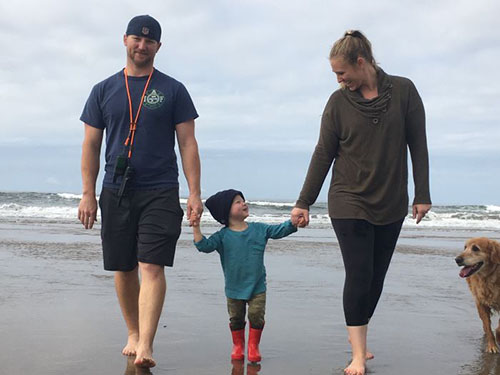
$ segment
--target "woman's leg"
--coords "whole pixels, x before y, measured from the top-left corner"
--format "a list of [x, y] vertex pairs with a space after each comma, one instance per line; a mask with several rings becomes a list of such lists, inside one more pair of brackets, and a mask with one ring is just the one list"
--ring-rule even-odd
[[365, 375], [365, 369], [367, 349], [367, 333], [368, 325], [364, 325], [362, 326], [347, 326], [348, 333], [351, 344], [353, 356], [352, 360], [348, 367], [344, 369], [345, 374], [354, 375]]
[[374, 312], [382, 292], [386, 274], [388, 270], [402, 226], [403, 220], [401, 220], [387, 225], [375, 226], [374, 257], [374, 265], [372, 286], [369, 295], [369, 306], [368, 315], [370, 319]]
[[374, 254], [374, 226], [365, 220], [349, 219], [332, 219], [332, 223], [340, 246], [345, 269], [345, 279], [343, 295], [343, 301], [345, 318], [348, 326], [362, 326], [368, 324], [369, 316], [369, 294], [372, 286]]
[[[346, 274], [343, 297], [344, 311], [353, 357], [351, 364], [345, 370], [346, 374], [364, 374], [367, 355], [367, 331], [369, 318], [370, 298], [369, 294], [372, 286], [374, 257], [374, 226], [365, 220], [349, 219], [331, 219], [341, 250]], [[370, 357], [374, 356], [370, 352]]]

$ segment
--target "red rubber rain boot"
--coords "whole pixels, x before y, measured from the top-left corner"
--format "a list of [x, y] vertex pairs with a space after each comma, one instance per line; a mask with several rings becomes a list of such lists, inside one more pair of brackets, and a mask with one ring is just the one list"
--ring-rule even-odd
[[231, 354], [231, 359], [236, 360], [243, 360], [244, 358], [245, 344], [245, 328], [242, 328], [244, 329], [233, 331], [232, 329], [231, 331], [233, 343], [233, 346]]
[[259, 345], [263, 329], [255, 329], [250, 326], [249, 332], [248, 349], [248, 360], [251, 362], [260, 362], [261, 360], [261, 356], [259, 350]]

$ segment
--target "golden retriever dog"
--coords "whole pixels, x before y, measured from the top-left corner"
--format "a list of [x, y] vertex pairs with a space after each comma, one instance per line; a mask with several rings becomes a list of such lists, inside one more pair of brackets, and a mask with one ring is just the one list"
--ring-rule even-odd
[[[474, 297], [479, 315], [482, 321], [487, 341], [487, 345], [486, 352], [493, 353], [498, 353], [499, 349], [495, 340], [495, 336], [492, 331], [491, 326], [491, 317], [492, 311], [500, 312], [500, 243], [496, 241], [483, 237], [469, 239], [464, 246], [464, 251], [454, 259], [458, 266], [463, 266], [459, 273], [461, 277], [465, 278]], [[500, 319], [499, 325], [496, 329], [496, 339], [500, 344]]]

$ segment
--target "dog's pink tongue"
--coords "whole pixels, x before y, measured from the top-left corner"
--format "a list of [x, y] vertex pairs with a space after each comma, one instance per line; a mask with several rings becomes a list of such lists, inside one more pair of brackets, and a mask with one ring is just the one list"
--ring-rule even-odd
[[468, 276], [470, 271], [471, 271], [472, 267], [470, 266], [465, 266], [467, 267], [463, 267], [460, 271], [459, 275], [463, 278]]

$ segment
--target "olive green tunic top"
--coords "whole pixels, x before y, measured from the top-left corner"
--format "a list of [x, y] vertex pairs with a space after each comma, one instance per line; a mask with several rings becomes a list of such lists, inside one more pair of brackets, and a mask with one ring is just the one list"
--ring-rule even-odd
[[329, 216], [333, 218], [364, 219], [376, 225], [388, 224], [404, 218], [408, 212], [408, 176], [407, 149], [409, 148], [412, 162], [415, 193], [413, 204], [430, 204], [428, 155], [425, 126], [425, 114], [422, 101], [413, 83], [407, 78], [387, 75], [380, 67], [377, 71], [379, 97], [365, 100], [359, 92], [346, 89], [339, 89], [332, 94], [327, 103], [322, 116], [319, 139], [312, 157], [302, 190], [296, 203], [296, 207], [307, 209], [316, 201], [326, 176], [333, 162], [332, 177], [328, 195], [328, 204]]

